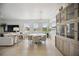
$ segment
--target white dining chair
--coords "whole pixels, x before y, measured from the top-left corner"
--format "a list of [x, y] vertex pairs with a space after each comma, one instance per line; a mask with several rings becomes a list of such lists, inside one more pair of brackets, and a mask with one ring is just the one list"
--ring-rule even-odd
[[41, 36], [41, 41], [42, 41], [46, 42], [47, 36], [45, 35], [43, 36]]
[[32, 36], [28, 36], [28, 40], [32, 40]]
[[33, 43], [40, 43], [41, 41], [40, 40], [40, 36], [34, 36], [32, 37]]

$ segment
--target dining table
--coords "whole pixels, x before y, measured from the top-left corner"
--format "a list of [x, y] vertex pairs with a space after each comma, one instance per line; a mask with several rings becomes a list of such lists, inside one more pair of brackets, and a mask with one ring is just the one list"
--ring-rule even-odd
[[30, 40], [30, 38], [33, 42], [37, 42], [38, 43], [42, 41], [44, 36], [46, 39], [47, 35], [44, 33], [31, 33], [29, 34], [28, 35], [28, 40]]
[[42, 36], [47, 34], [41, 33], [31, 33], [27, 35], [32, 36]]

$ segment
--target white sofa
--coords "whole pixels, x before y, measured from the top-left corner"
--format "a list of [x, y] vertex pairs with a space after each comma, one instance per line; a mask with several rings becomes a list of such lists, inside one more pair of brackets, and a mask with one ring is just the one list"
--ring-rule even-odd
[[4, 37], [8, 37], [12, 39], [14, 44], [17, 43], [18, 39], [17, 34], [9, 33], [8, 34], [4, 34]]
[[9, 46], [14, 44], [14, 39], [11, 37], [3, 36], [5, 37], [0, 37], [0, 46]]

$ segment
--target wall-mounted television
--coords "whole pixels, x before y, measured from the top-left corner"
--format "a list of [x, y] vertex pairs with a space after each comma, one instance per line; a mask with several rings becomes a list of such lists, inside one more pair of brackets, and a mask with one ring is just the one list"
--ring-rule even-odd
[[67, 37], [73, 39], [74, 39], [74, 23], [70, 23], [72, 24], [67, 24], [67, 30], [66, 28], [67, 32]]
[[[7, 25], [7, 31], [5, 32], [17, 32], [13, 29], [16, 27], [19, 28], [19, 25]], [[20, 30], [16, 31], [19, 32], [19, 31]]]

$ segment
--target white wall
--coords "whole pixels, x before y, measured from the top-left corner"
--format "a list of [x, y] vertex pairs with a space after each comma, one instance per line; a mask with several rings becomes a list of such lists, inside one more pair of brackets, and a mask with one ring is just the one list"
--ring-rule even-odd
[[[28, 4], [24, 3], [23, 4], [21, 3], [22, 4], [12, 3], [13, 4], [9, 3], [2, 3], [4, 4], [0, 4], [0, 23], [12, 24], [16, 24], [20, 26], [20, 30], [23, 31], [24, 22], [25, 23], [29, 23], [29, 20], [31, 22], [37, 20], [36, 22], [40, 22], [40, 21], [44, 22], [42, 21], [47, 22], [49, 20], [51, 23], [52, 25], [52, 20], [56, 21], [55, 20], [57, 19], [53, 19], [56, 15], [58, 13], [58, 9], [59, 9], [61, 5], [65, 6], [66, 4], [59, 4], [55, 3], [57, 4], [49, 3], [35, 3], [37, 4], [30, 3], [26, 3]], [[41, 10], [41, 15], [40, 13]]]
[[[26, 19], [26, 20], [29, 19], [41, 19], [39, 18], [46, 19], [52, 19], [52, 17], [55, 17], [58, 12], [58, 10], [61, 6], [62, 5], [67, 5], [65, 4], [59, 3], [61, 4], [53, 3], [34, 3], [36, 4], [32, 3], [18, 3], [20, 4], [16, 3], [11, 3], [13, 4], [9, 3], [5, 3], [7, 4], [2, 4], [2, 11], [1, 11], [4, 18], [7, 19], [23, 19], [21, 20]], [[40, 12], [41, 10], [41, 14], [40, 16]]]

